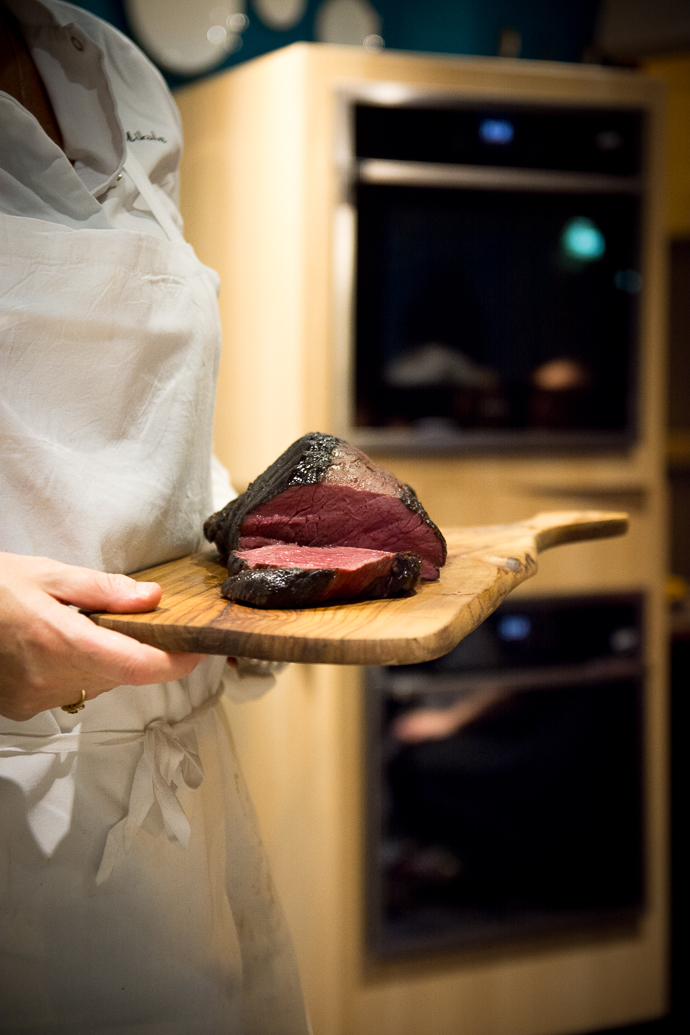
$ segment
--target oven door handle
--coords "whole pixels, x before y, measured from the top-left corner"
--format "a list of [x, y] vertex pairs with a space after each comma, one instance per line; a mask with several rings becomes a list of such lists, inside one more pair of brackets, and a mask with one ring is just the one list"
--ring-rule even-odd
[[356, 163], [354, 180], [362, 183], [393, 186], [411, 186], [520, 192], [637, 195], [642, 193], [643, 185], [640, 177], [486, 166], [458, 165], [447, 163], [415, 162], [380, 159], [365, 159]]
[[379, 683], [379, 688], [390, 695], [403, 700], [414, 696], [444, 694], [453, 695], [458, 698], [468, 697], [494, 689], [506, 696], [516, 693], [591, 685], [599, 683], [616, 683], [627, 680], [639, 680], [645, 675], [645, 668], [639, 657], [605, 657], [578, 663], [538, 666], [469, 675], [454, 674], [414, 675], [389, 675]]

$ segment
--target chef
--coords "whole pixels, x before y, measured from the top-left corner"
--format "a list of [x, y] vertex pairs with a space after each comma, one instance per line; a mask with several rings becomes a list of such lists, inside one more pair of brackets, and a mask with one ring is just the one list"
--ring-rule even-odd
[[239, 675], [224, 659], [165, 653], [91, 624], [77, 609], [150, 610], [161, 597], [157, 585], [136, 583], [125, 574], [198, 549], [202, 521], [213, 509], [209, 458], [213, 398], [220, 339], [216, 274], [201, 264], [183, 237], [176, 202], [181, 135], [178, 112], [159, 73], [126, 37], [88, 13], [57, 0], [0, 0], [0, 717], [0, 1031], [84, 1035], [136, 1032], [140, 1035], [301, 1035], [308, 1031], [290, 938], [276, 898], [224, 711], [223, 690], [240, 700], [261, 694], [272, 678]]

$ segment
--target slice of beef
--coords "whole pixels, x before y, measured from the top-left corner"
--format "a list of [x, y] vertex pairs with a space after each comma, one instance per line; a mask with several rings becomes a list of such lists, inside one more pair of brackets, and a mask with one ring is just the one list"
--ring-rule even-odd
[[268, 545], [293, 544], [317, 547], [344, 546], [393, 552], [413, 552], [421, 558], [423, 579], [435, 579], [446, 559], [446, 544], [441, 532], [429, 517], [411, 488], [377, 465], [359, 450], [334, 436], [311, 432], [294, 443], [235, 500], [207, 520], [204, 527], [205, 536], [217, 546], [224, 564], [232, 550], [257, 548]]
[[222, 585], [221, 594], [228, 599], [262, 608], [299, 608], [340, 601], [366, 600], [401, 596], [410, 593], [420, 578], [422, 565], [419, 556], [408, 553], [396, 553], [344, 547], [322, 548], [280, 545], [232, 552], [228, 559], [229, 578]]

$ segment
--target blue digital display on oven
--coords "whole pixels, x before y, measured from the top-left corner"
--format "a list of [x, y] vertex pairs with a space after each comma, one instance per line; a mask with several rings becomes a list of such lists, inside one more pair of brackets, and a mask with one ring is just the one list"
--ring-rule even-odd
[[515, 614], [509, 614], [501, 617], [497, 624], [498, 635], [502, 640], [510, 642], [521, 641], [527, 639], [531, 632], [531, 623], [530, 619], [527, 615]]
[[505, 145], [509, 144], [513, 141], [515, 133], [513, 123], [505, 119], [485, 119], [480, 123], [479, 130], [479, 134], [480, 138], [484, 143], [492, 145]]

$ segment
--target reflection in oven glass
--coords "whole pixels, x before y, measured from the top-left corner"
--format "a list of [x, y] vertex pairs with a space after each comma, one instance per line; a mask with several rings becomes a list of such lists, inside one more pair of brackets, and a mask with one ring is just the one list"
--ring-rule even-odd
[[358, 235], [356, 397], [356, 422], [360, 427], [405, 428], [412, 430], [503, 429], [623, 432], [631, 428], [639, 289], [638, 246], [639, 199], [631, 196], [540, 194], [359, 184], [357, 191]]
[[[487, 943], [629, 919], [639, 914], [643, 900], [640, 723], [641, 678], [639, 600], [582, 603], [577, 600], [506, 605], [447, 657], [424, 666], [369, 670], [370, 739], [370, 825], [369, 916], [370, 950], [375, 954], [428, 951], [456, 945]], [[558, 647], [569, 635], [580, 640], [580, 657], [568, 657]]]

